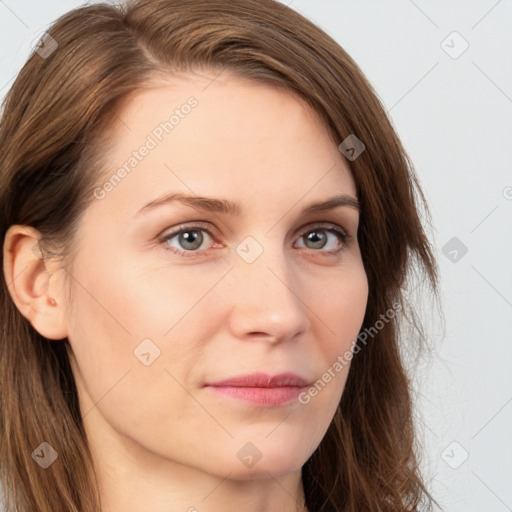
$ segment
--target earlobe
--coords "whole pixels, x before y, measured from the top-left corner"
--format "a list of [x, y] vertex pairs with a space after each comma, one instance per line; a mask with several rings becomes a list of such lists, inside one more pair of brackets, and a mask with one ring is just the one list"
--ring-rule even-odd
[[48, 339], [62, 339], [68, 336], [63, 306], [64, 306], [59, 285], [56, 281], [57, 275], [52, 272], [55, 266], [50, 262], [43, 259], [38, 242], [41, 233], [29, 226], [13, 225], [8, 230], [5, 236], [3, 250], [4, 266], [3, 270], [8, 289], [13, 301], [18, 309], [30, 322], [36, 331]]

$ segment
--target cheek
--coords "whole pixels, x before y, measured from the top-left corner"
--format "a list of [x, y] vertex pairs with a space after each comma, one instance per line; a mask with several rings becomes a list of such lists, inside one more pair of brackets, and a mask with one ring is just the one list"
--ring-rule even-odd
[[315, 371], [316, 380], [310, 388], [303, 393], [299, 400], [307, 417], [308, 429], [312, 434], [311, 439], [318, 440], [323, 436], [334, 415], [345, 386], [353, 355], [353, 346], [362, 326], [366, 311], [368, 295], [368, 281], [361, 260], [353, 259], [337, 273], [331, 272], [328, 276], [324, 269], [315, 269], [314, 273], [308, 274], [297, 287], [299, 297], [304, 304], [304, 312], [308, 315], [310, 322], [310, 330], [305, 339], [310, 340], [303, 347], [311, 368]]
[[[70, 343], [88, 394], [93, 402], [100, 400], [107, 393], [118, 396], [124, 388], [129, 403], [137, 401], [149, 403], [180, 389], [165, 369], [169, 369], [179, 382], [185, 382], [198, 357], [198, 350], [213, 328], [213, 318], [220, 322], [221, 312], [216, 310], [215, 293], [209, 293], [225, 272], [224, 268], [206, 269], [201, 273], [191, 267], [164, 267], [161, 259], [153, 264], [139, 265], [118, 260], [112, 255], [86, 254], [84, 250], [72, 273], [81, 278], [72, 282], [73, 308], [68, 320]], [[133, 382], [132, 390], [128, 389], [128, 382]], [[97, 262], [94, 266], [86, 265], [91, 261]], [[153, 398], [148, 400], [149, 392]], [[160, 410], [158, 402], [155, 409]]]
[[303, 398], [305, 402], [311, 400], [321, 405], [319, 412], [327, 417], [332, 417], [341, 397], [352, 361], [354, 344], [361, 329], [366, 311], [368, 295], [368, 284], [367, 277], [362, 264], [352, 267], [337, 279], [331, 279], [321, 290], [319, 286], [311, 290], [311, 309], [319, 312], [314, 324], [317, 331], [315, 338], [321, 351], [321, 364], [317, 365], [320, 372], [316, 386]]
[[[170, 444], [169, 439], [182, 439], [182, 433], [177, 426], [191, 418], [201, 420], [205, 413], [182, 389], [198, 355], [193, 346], [193, 338], [200, 339], [199, 332], [190, 329], [189, 318], [197, 325], [197, 312], [191, 311], [208, 289], [208, 282], [198, 287], [190, 286], [190, 282], [141, 274], [139, 269], [120, 264], [116, 266], [98, 262], [95, 268], [77, 267], [74, 274], [80, 276], [80, 283], [74, 282], [72, 290], [73, 309], [69, 319], [69, 339], [77, 365], [74, 369], [83, 413], [88, 422], [101, 423], [105, 420], [119, 432], [129, 435], [135, 432], [153, 432], [155, 449], [160, 445]], [[155, 429], [155, 425], [161, 425], [161, 429]], [[178, 278], [179, 272], [173, 272]]]
[[307, 303], [316, 314], [312, 318], [318, 329], [323, 328], [322, 333], [317, 332], [317, 337], [324, 342], [325, 349], [330, 361], [335, 360], [338, 355], [346, 351], [357, 337], [362, 325], [366, 311], [368, 295], [368, 284], [367, 277], [362, 264], [345, 269], [338, 276], [322, 280], [322, 285], [308, 286]]
[[80, 284], [75, 284], [73, 292], [74, 311], [70, 321], [78, 328], [83, 328], [86, 324], [88, 332], [100, 331], [110, 338], [125, 338], [125, 346], [115, 343], [116, 351], [122, 351], [126, 348], [135, 348], [136, 344], [146, 338], [150, 338], [156, 342], [163, 339], [174, 330], [193, 325], [191, 319], [197, 324], [196, 310], [204, 308], [203, 300], [222, 275], [224, 271], [217, 269], [209, 269], [201, 272], [190, 267], [164, 266], [161, 258], [153, 264], [138, 265], [112, 260], [98, 261], [93, 269], [84, 265], [74, 272], [80, 276]]

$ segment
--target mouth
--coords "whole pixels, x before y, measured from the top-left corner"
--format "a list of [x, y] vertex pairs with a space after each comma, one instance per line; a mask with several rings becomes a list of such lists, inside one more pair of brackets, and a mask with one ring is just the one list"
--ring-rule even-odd
[[276, 407], [291, 403], [296, 400], [299, 394], [308, 388], [308, 384], [306, 380], [299, 376], [293, 373], [285, 373], [274, 375], [270, 375], [262, 373], [255, 373], [257, 374], [246, 375], [206, 384], [205, 388], [213, 392], [227, 397], [249, 402], [253, 404], [268, 407]]

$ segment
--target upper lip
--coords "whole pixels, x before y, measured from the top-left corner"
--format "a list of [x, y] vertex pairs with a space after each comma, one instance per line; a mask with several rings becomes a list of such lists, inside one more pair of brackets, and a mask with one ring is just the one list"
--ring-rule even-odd
[[282, 387], [303, 387], [307, 385], [307, 381], [298, 375], [290, 372], [271, 375], [264, 373], [255, 373], [247, 375], [239, 376], [215, 382], [207, 383], [206, 386], [255, 387], [267, 388]]

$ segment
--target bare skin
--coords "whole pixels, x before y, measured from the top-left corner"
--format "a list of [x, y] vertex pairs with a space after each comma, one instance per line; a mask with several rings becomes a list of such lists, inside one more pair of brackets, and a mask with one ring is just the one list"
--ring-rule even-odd
[[[296, 399], [282, 405], [266, 406], [212, 392], [205, 383], [256, 372], [272, 374], [294, 372], [313, 385], [351, 345], [361, 328], [367, 303], [368, 285], [357, 240], [359, 212], [349, 205], [303, 214], [305, 206], [343, 194], [358, 199], [348, 164], [318, 117], [296, 95], [222, 73], [218, 78], [196, 74], [139, 91], [120, 109], [109, 146], [107, 181], [151, 136], [157, 143], [115, 187], [99, 183], [100, 191], [81, 219], [78, 255], [71, 268], [63, 269], [50, 260], [42, 262], [32, 250], [39, 233], [30, 227], [11, 226], [4, 243], [4, 270], [14, 302], [38, 332], [52, 340], [69, 339], [72, 349], [71, 359], [86, 429], [98, 469], [103, 512], [230, 512], [305, 511], [301, 469], [324, 437], [341, 397], [350, 365], [346, 365], [307, 405]], [[175, 201], [139, 212], [146, 204], [170, 192], [228, 200], [240, 206], [241, 215], [207, 211]], [[154, 130], [193, 95], [198, 101], [173, 129], [157, 140]], [[346, 242], [328, 228], [338, 226], [350, 236]], [[71, 304], [65, 302], [65, 279], [70, 280]], [[184, 226], [189, 235], [174, 234]]]

